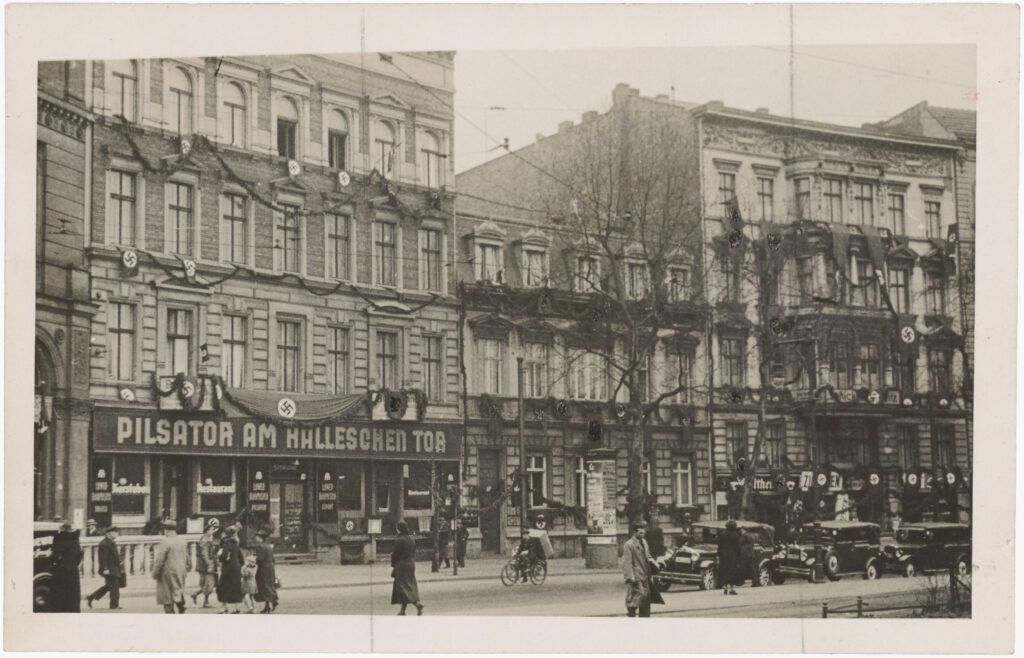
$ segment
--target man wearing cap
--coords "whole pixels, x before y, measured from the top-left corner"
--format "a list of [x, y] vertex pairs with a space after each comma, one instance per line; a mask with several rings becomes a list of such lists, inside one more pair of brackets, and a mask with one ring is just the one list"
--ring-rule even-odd
[[217, 518], [210, 518], [207, 522], [204, 532], [198, 543], [196, 555], [196, 569], [200, 577], [200, 588], [192, 595], [193, 603], [197, 605], [197, 599], [200, 594], [204, 595], [203, 608], [213, 608], [209, 603], [210, 594], [214, 591], [217, 581], [217, 572], [215, 554], [214, 535], [219, 530], [220, 524]]
[[645, 540], [646, 524], [643, 520], [633, 523], [633, 536], [623, 545], [623, 553], [620, 563], [627, 588], [626, 597], [627, 617], [650, 617], [650, 603], [665, 603], [656, 588], [652, 588], [651, 575], [656, 569]]
[[254, 548], [257, 564], [256, 580], [258, 593], [258, 600], [264, 601], [265, 606], [261, 613], [271, 613], [278, 607], [278, 599], [276, 588], [275, 558], [272, 544], [266, 540], [270, 535], [270, 531], [266, 528], [260, 528], [256, 534], [258, 543]]
[[185, 612], [185, 598], [184, 587], [187, 565], [187, 547], [183, 539], [177, 535], [175, 521], [166, 518], [163, 522], [164, 536], [156, 550], [152, 574], [157, 583], [157, 603], [163, 606], [165, 613], [174, 614], [176, 605], [179, 615]]
[[105, 584], [91, 594], [87, 596], [87, 604], [91, 609], [93, 601], [98, 600], [108, 592], [110, 593], [110, 609], [121, 609], [119, 602], [119, 591], [124, 570], [116, 543], [118, 535], [118, 527], [111, 526], [105, 530], [105, 537], [98, 546], [98, 554], [99, 572], [104, 578]]

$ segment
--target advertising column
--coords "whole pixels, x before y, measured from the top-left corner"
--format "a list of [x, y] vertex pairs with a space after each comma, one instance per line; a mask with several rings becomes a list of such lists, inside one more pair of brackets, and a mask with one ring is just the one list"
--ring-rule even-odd
[[616, 566], [618, 554], [616, 516], [616, 485], [614, 451], [589, 452], [585, 458], [585, 500], [587, 520], [587, 542], [585, 554], [585, 563], [588, 568], [606, 568]]

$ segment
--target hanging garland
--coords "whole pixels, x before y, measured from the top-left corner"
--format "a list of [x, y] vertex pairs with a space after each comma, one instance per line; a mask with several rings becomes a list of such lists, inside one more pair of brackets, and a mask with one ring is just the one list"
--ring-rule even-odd
[[384, 401], [385, 411], [388, 417], [392, 420], [401, 420], [404, 416], [408, 406], [408, 396], [406, 392], [401, 390], [393, 391], [385, 388], [381, 389], [380, 396]]

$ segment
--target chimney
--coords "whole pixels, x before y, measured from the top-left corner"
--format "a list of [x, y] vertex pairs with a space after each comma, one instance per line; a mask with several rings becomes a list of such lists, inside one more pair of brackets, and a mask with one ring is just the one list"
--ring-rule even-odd
[[573, 127], [573, 121], [569, 120], [558, 123], [558, 132], [560, 133], [565, 131]]
[[582, 114], [582, 122], [587, 123], [597, 118], [599, 112], [591, 110], [592, 111], [587, 111]]
[[769, 108], [765, 107], [759, 107], [754, 111], [758, 114], [768, 115], [771, 113], [770, 112]]
[[631, 90], [628, 84], [624, 83], [618, 83], [613, 91], [613, 105], [617, 106], [623, 104], [627, 99], [630, 94]]

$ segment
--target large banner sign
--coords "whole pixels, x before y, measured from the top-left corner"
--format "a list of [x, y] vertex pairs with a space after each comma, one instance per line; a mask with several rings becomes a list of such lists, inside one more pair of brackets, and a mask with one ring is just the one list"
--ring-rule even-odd
[[455, 425], [436, 425], [404, 422], [350, 421], [307, 428], [281, 425], [254, 418], [200, 417], [162, 414], [157, 411], [144, 412], [123, 410], [111, 411], [96, 410], [94, 414], [94, 448], [100, 452], [129, 452], [247, 456], [315, 457], [334, 458], [342, 457], [386, 459], [458, 459], [462, 427]]

